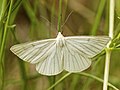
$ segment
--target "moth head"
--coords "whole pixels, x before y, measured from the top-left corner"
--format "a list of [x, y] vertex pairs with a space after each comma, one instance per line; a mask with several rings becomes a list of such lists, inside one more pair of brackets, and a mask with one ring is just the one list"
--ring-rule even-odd
[[57, 36], [56, 41], [57, 46], [63, 47], [65, 43], [64, 38], [64, 37], [61, 33], [60, 31]]
[[58, 32], [57, 38], [60, 39], [58, 38], [63, 38], [64, 36], [60, 33], [62, 32]]

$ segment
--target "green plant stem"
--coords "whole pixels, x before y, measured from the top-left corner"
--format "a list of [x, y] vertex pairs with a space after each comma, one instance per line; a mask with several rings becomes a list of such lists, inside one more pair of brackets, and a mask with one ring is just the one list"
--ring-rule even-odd
[[[102, 79], [91, 74], [86, 73], [82, 72], [80, 73], [76, 73], [78, 74], [89, 77], [103, 83], [105, 81], [103, 80]], [[69, 76], [70, 75], [72, 74], [70, 73], [68, 73], [65, 75], [57, 81], [57, 82], [47, 89], [48, 90], [50, 90], [58, 84], [63, 80]], [[108, 82], [107, 85], [116, 90], [120, 90], [119, 89], [115, 87], [115, 86]]]
[[[111, 52], [110, 47], [111, 41], [110, 41], [107, 46], [106, 53], [106, 59], [105, 64], [104, 77], [103, 90], [107, 90], [107, 87], [109, 75], [109, 70], [110, 64]], [[109, 38], [110, 36], [112, 40], [113, 39], [113, 35], [114, 23], [114, 0], [110, 0], [110, 6], [109, 19]]]
[[[19, 60], [18, 59], [20, 70], [20, 74], [22, 81], [21, 79], [22, 83], [22, 90], [26, 90], [28, 89], [26, 88], [30, 86], [27, 86], [27, 81], [28, 79], [27, 78], [25, 66], [23, 61]], [[11, 30], [12, 33], [16, 43], [20, 43], [19, 42], [16, 37], [15, 34], [15, 30]]]
[[[97, 72], [96, 68], [101, 60], [103, 58], [101, 57], [97, 58], [97, 61], [94, 62], [96, 63], [94, 63], [90, 72], [90, 74], [95, 75], [97, 75], [96, 72], [97, 74], [96, 70]], [[91, 84], [93, 80], [92, 79], [88, 77], [86, 81], [84, 86], [83, 86], [82, 90], [87, 90], [87, 87]]]
[[2, 19], [2, 17], [3, 17], [6, 5], [6, 0], [3, 0], [2, 7], [0, 15], [0, 23]]
[[0, 12], [0, 49], [1, 47], [2, 40], [3, 32], [3, 24], [2, 20], [5, 12], [6, 2], [6, 0], [4, 0], [1, 2], [2, 4]]
[[27, 0], [23, 0], [22, 2], [24, 3], [22, 3], [25, 9], [30, 20], [34, 25], [37, 21], [38, 23], [38, 21], [34, 12], [34, 11], [31, 6], [29, 1]]
[[[83, 75], [91, 78], [103, 83], [105, 81], [103, 80], [102, 79], [91, 74], [86, 73], [82, 72], [78, 74]], [[120, 90], [119, 89], [115, 87], [115, 86], [108, 82], [107, 85], [116, 90]]]
[[57, 81], [57, 82], [47, 89], [47, 90], [51, 90], [53, 88], [63, 80], [71, 74], [72, 73], [68, 73], [65, 75]]
[[22, 90], [27, 90], [27, 78], [26, 73], [25, 66], [23, 61], [19, 60], [20, 72], [22, 80], [22, 84], [23, 84]]
[[49, 31], [49, 35], [51, 38], [51, 32], [53, 28], [53, 24], [54, 20], [53, 18], [55, 14], [55, 1], [57, 0], [53, 0], [53, 2], [51, 10], [51, 20], [50, 27], [51, 27]]
[[[1, 44], [0, 55], [0, 59], [1, 69], [0, 67], [1, 71], [0, 74], [1, 72], [1, 77], [0, 77], [2, 80], [2, 85], [1, 90], [3, 89], [4, 83], [4, 67], [3, 54], [4, 52], [6, 39], [8, 26], [11, 12], [13, 3], [13, 0], [11, 0], [9, 9], [7, 18], [4, 28], [3, 39]], [[5, 0], [4, 1], [5, 3]]]
[[95, 19], [93, 27], [91, 33], [92, 35], [96, 35], [97, 29], [101, 19], [102, 13], [103, 12], [106, 0], [100, 0], [100, 4], [97, 11], [98, 11]]
[[59, 33], [61, 30], [61, 24], [62, 12], [62, 0], [59, 0], [59, 9], [58, 22], [58, 27], [57, 28]]
[[107, 90], [107, 86], [109, 74], [109, 69], [110, 63], [111, 51], [108, 47], [106, 50], [106, 59], [105, 66], [104, 79], [103, 90]]
[[23, 0], [17, 0], [14, 5], [12, 9], [12, 12], [16, 10], [18, 8], [19, 8]]
[[[56, 76], [53, 76], [52, 80], [52, 84], [54, 84], [56, 81]], [[54, 86], [52, 90], [55, 90], [55, 88]]]
[[106, 36], [108, 34], [109, 24], [109, 0], [107, 0], [105, 8], [105, 23], [104, 21], [105, 24], [103, 30], [105, 31], [103, 31]]

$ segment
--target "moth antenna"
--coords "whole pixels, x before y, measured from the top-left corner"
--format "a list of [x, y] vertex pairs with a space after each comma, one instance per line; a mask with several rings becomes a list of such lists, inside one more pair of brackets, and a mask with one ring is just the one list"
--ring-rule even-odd
[[[40, 18], [41, 18], [48, 22], [50, 26], [50, 27], [54, 26], [54, 24], [48, 20], [48, 19], [43, 16], [40, 16]], [[57, 31], [57, 27], [55, 25], [55, 27]], [[56, 34], [57, 36], [58, 32], [58, 30]], [[50, 30], [49, 29], [49, 31], [50, 31]]]
[[61, 32], [63, 35], [63, 28], [62, 30], [63, 27], [66, 23], [73, 12], [72, 10], [67, 17], [65, 21], [61, 26]]
[[42, 16], [39, 17], [45, 20], [50, 24], [52, 24], [49, 20]]
[[73, 12], [72, 10], [67, 17], [64, 23], [63, 24], [62, 26], [61, 24], [61, 28], [65, 25], [69, 18]]

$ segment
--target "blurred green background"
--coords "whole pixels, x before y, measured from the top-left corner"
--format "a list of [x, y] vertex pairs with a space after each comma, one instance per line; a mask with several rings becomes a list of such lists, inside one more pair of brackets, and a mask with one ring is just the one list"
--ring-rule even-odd
[[[39, 40], [49, 38], [55, 38], [58, 32], [57, 28], [58, 16], [59, 0], [0, 0], [0, 48], [2, 53], [1, 56], [0, 68], [1, 80], [4, 78], [2, 82], [0, 84], [4, 83], [3, 87], [1, 84], [1, 86], [3, 90], [45, 90], [57, 81], [63, 76], [69, 72], [64, 71], [60, 74], [56, 76], [44, 76], [39, 74], [35, 69], [35, 65], [30, 64], [25, 62], [21, 60], [10, 51], [10, 47], [15, 44], [20, 43]], [[109, 9], [109, 0], [62, 0], [62, 17], [61, 22], [63, 26], [61, 26], [61, 30], [63, 31], [63, 35], [65, 36], [78, 35], [108, 35]], [[88, 76], [80, 74], [71, 74], [62, 81], [57, 85], [55, 86], [54, 90], [102, 90], [102, 88], [103, 84], [97, 80]], [[116, 86], [118, 88], [120, 88], [120, 49], [116, 49], [112, 51], [112, 54], [110, 66], [110, 73], [109, 82]], [[94, 75], [102, 79], [103, 79], [104, 73], [104, 69], [105, 55], [101, 55], [94, 60], [91, 67], [85, 71], [84, 72]], [[115, 36], [119, 36], [120, 26], [120, 0], [114, 0], [116, 1], [115, 12], [115, 24], [114, 28], [115, 33], [114, 34]], [[119, 39], [112, 44], [114, 45], [118, 45], [119, 48], [120, 43]], [[109, 86], [109, 90], [115, 90], [110, 87]], [[2, 46], [3, 40], [4, 41], [3, 48]], [[6, 25], [6, 23], [8, 19], [8, 23]], [[3, 65], [4, 68], [2, 68], [2, 63]], [[9, 15], [10, 12], [10, 17]], [[6, 27], [6, 32], [5, 30]]]

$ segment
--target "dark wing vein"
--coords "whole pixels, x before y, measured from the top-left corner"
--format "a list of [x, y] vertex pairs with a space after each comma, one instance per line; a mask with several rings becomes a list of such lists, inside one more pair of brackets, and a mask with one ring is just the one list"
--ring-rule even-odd
[[63, 56], [62, 51], [62, 49], [58, 48], [56, 45], [56, 44], [52, 46], [53, 47], [49, 49], [49, 54], [48, 52], [45, 56], [41, 57], [45, 59], [41, 61], [36, 64], [36, 70], [40, 73], [44, 75], [55, 75], [59, 73], [63, 70], [63, 61], [62, 56], [63, 58], [62, 54]]
[[76, 48], [73, 44], [69, 43], [66, 41], [66, 45], [63, 47], [64, 51], [63, 49], [64, 53], [64, 68], [66, 71], [73, 72], [78, 72], [82, 71], [86, 69], [91, 65], [91, 60], [90, 62], [89, 58], [85, 57], [83, 53], [84, 52], [79, 51], [78, 48]]

